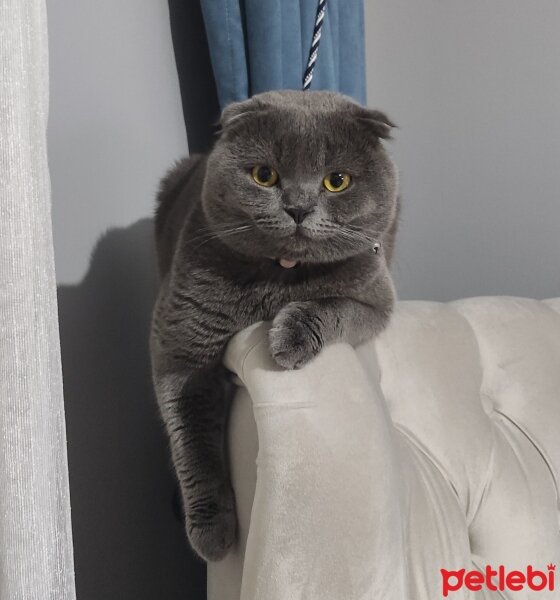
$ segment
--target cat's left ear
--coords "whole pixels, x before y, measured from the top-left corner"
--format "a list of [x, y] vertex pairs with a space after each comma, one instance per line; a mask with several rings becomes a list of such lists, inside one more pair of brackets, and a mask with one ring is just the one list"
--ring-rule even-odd
[[391, 130], [396, 127], [396, 126], [386, 114], [378, 110], [360, 107], [357, 117], [360, 123], [362, 124], [378, 138], [383, 139], [391, 139]]

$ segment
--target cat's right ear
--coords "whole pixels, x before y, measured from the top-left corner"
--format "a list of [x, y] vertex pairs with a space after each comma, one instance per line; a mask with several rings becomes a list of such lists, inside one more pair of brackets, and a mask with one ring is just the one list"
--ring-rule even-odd
[[255, 108], [255, 103], [253, 99], [250, 99], [232, 103], [225, 107], [221, 115], [219, 122], [219, 133], [226, 130], [233, 125], [254, 112]]

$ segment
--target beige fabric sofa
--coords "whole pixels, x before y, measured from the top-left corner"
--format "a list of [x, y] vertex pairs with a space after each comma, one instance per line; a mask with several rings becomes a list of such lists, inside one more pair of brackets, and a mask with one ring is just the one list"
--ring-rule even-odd
[[[491, 296], [448, 303], [400, 302], [391, 325], [379, 339], [355, 351], [344, 343], [328, 347], [311, 363], [299, 371], [281, 371], [267, 353], [267, 324], [259, 324], [238, 334], [229, 345], [226, 362], [241, 384], [233, 404], [230, 426], [230, 459], [240, 521], [239, 545], [223, 562], [208, 567], [209, 600], [436, 600], [444, 597], [444, 578], [449, 598], [505, 599], [560, 599], [560, 575], [546, 566], [560, 564], [559, 502], [560, 460], [560, 300], [543, 301]], [[527, 575], [528, 566], [547, 577], [545, 590], [533, 590], [527, 583], [518, 592], [503, 583], [521, 585], [511, 571], [518, 570]], [[482, 584], [469, 570], [499, 569], [503, 571]], [[540, 585], [539, 575], [533, 575], [533, 588]]]

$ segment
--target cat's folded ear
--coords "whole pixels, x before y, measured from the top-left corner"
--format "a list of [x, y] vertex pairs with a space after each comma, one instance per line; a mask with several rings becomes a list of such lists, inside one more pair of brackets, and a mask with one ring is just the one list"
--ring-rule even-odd
[[383, 139], [391, 139], [391, 130], [396, 127], [396, 126], [386, 114], [378, 110], [360, 107], [357, 117], [360, 123], [378, 138]]
[[232, 125], [253, 113], [257, 110], [257, 105], [254, 100], [251, 98], [247, 100], [232, 103], [225, 107], [219, 120], [220, 132], [225, 130]]

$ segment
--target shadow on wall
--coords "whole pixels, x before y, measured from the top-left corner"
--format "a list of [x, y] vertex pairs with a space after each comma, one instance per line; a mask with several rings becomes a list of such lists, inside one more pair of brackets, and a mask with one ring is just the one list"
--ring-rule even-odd
[[151, 385], [148, 344], [150, 316], [157, 288], [157, 272], [152, 237], [152, 221], [146, 218], [127, 228], [110, 230], [96, 245], [87, 275], [78, 286], [59, 286], [58, 296], [68, 438], [77, 593], [79, 600], [202, 600], [206, 598], [204, 565], [190, 551], [182, 526], [173, 515], [172, 504], [175, 487], [167, 446]]

